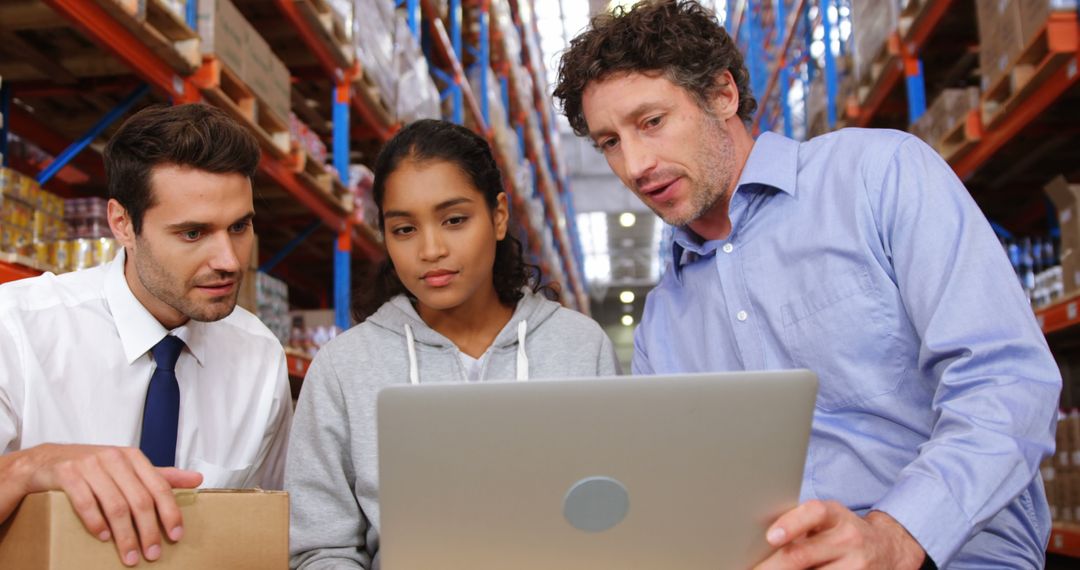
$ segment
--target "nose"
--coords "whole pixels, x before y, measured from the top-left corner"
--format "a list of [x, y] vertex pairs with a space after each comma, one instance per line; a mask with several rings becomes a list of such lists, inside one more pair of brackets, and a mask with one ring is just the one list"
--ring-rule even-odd
[[632, 137], [627, 137], [620, 142], [626, 173], [630, 180], [637, 181], [648, 176], [656, 168], [656, 155], [648, 144]]
[[213, 237], [213, 251], [209, 261], [211, 269], [223, 273], [238, 273], [241, 269], [241, 265], [239, 257], [236, 252], [236, 245], [230, 235], [226, 232], [221, 232]]
[[429, 262], [437, 261], [447, 255], [446, 243], [441, 231], [436, 230], [423, 231], [422, 242], [420, 252], [420, 257], [422, 261]]

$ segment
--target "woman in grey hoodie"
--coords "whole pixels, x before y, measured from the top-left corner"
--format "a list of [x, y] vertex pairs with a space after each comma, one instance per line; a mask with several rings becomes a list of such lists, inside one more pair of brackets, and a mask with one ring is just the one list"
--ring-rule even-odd
[[523, 263], [520, 243], [508, 234], [509, 210], [500, 174], [487, 142], [471, 131], [448, 122], [425, 120], [406, 127], [387, 144], [376, 161], [374, 196], [388, 253], [387, 264], [371, 289], [372, 297], [357, 313], [359, 324], [333, 340], [318, 353], [308, 372], [294, 418], [287, 459], [285, 488], [291, 493], [291, 564], [293, 568], [379, 568], [379, 525], [375, 407], [378, 389], [394, 384], [556, 378], [618, 374], [612, 343], [595, 322], [538, 294], [539, 270]]

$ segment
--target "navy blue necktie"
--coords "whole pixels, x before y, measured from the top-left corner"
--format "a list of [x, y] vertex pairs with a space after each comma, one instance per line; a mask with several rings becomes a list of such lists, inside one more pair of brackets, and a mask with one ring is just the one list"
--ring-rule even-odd
[[153, 465], [159, 467], [170, 467], [175, 465], [180, 396], [179, 387], [175, 372], [175, 365], [184, 346], [184, 342], [175, 336], [167, 335], [151, 350], [157, 367], [152, 375], [148, 388], [144, 410], [140, 443], [140, 448]]

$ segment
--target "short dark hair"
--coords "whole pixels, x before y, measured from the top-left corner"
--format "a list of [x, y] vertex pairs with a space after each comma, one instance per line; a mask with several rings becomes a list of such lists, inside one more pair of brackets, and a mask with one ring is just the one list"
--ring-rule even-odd
[[691, 94], [705, 110], [708, 100], [717, 92], [719, 75], [726, 70], [732, 74], [739, 93], [738, 116], [746, 123], [750, 122], [757, 107], [749, 83], [749, 76], [743, 57], [733, 39], [718, 22], [714, 14], [694, 1], [678, 0], [644, 0], [627, 10], [620, 6], [593, 18], [588, 29], [571, 41], [568, 50], [562, 55], [554, 97], [561, 101], [562, 110], [576, 134], [586, 137], [588, 130], [582, 107], [582, 96], [589, 82], [602, 80], [614, 74], [625, 73], [661, 73]]
[[137, 112], [125, 122], [107, 144], [104, 153], [104, 160], [109, 198], [116, 199], [127, 211], [136, 235], [140, 234], [145, 212], [155, 204], [151, 186], [151, 175], [154, 167], [161, 165], [184, 166], [216, 174], [239, 173], [249, 178], [254, 177], [261, 155], [258, 141], [248, 130], [222, 110], [205, 104], [187, 104], [175, 106], [152, 106]]
[[[380, 232], [385, 229], [383, 206], [387, 179], [407, 160], [418, 162], [443, 161], [453, 164], [463, 172], [482, 195], [488, 208], [493, 211], [497, 207], [499, 194], [504, 192], [502, 176], [490, 147], [486, 140], [467, 128], [446, 121], [426, 119], [414, 122], [400, 131], [383, 147], [375, 162], [372, 196], [378, 210], [378, 221]], [[500, 302], [507, 306], [514, 306], [523, 296], [522, 287], [529, 286], [535, 291], [540, 290], [541, 272], [539, 268], [524, 261], [522, 243], [509, 232], [505, 237], [497, 242], [493, 270], [493, 283]], [[400, 293], [410, 294], [397, 276], [391, 260], [388, 256], [379, 268], [373, 287], [365, 287], [358, 293], [354, 316], [358, 322], [362, 322], [388, 300]], [[545, 292], [550, 297], [558, 294], [545, 286]]]

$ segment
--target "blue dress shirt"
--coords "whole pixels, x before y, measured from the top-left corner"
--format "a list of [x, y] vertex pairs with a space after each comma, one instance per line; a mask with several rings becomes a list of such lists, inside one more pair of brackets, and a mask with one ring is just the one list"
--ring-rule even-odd
[[819, 375], [820, 386], [800, 499], [836, 500], [860, 514], [879, 509], [902, 523], [941, 568], [1033, 568], [1042, 567], [1051, 521], [1039, 471], [1040, 460], [1053, 453], [1061, 377], [1017, 278], [983, 214], [947, 164], [919, 139], [895, 130], [845, 129], [801, 143], [769, 132], [757, 138], [730, 203], [731, 234], [726, 240], [704, 241], [686, 228], [676, 229], [672, 266], [647, 298], [643, 319], [635, 334], [634, 374], [808, 368]]

